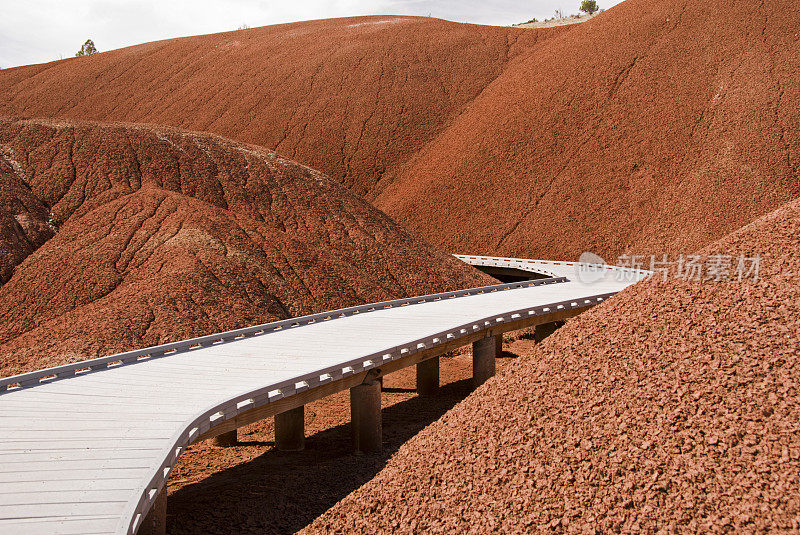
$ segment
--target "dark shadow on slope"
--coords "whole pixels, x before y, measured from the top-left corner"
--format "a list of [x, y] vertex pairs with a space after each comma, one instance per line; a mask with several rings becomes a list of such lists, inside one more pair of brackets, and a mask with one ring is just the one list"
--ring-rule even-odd
[[197, 483], [181, 488], [169, 496], [168, 531], [171, 535], [188, 533], [243, 533], [274, 534], [293, 533], [307, 525], [341, 499], [374, 477], [384, 466], [389, 457], [404, 443], [428, 425], [439, 418], [471, 392], [471, 380], [462, 380], [442, 386], [438, 395], [424, 398], [415, 397], [383, 409], [383, 453], [373, 455], [356, 454], [352, 451], [351, 428], [349, 424], [340, 425], [307, 437], [305, 451], [286, 453], [271, 450], [252, 460], [214, 474]]
[[381, 392], [388, 393], [412, 393], [416, 391], [416, 390], [411, 388], [395, 387], [384, 387]]

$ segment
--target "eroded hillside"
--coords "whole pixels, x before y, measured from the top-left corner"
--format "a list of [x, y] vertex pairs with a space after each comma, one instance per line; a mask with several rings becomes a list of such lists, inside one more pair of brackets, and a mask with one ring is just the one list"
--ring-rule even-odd
[[210, 135], [141, 126], [1, 120], [0, 127], [3, 173], [2, 247], [5, 282], [0, 288], [0, 359], [3, 374], [294, 316], [367, 302], [493, 283], [491, 278], [416, 239], [383, 214], [323, 175], [265, 150]]

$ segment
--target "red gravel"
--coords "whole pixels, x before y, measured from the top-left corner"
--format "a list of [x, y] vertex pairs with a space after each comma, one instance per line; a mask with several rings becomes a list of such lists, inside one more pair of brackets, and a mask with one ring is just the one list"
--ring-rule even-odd
[[0, 277], [11, 278], [0, 287], [0, 374], [5, 375], [124, 350], [346, 306], [406, 296], [495, 283], [492, 278], [417, 240], [375, 208], [319, 173], [261, 149], [209, 135], [131, 125], [68, 124], [0, 119]]
[[573, 320], [530, 354], [521, 358], [403, 446], [377, 476], [316, 520], [307, 532], [425, 533], [430, 532], [664, 532], [733, 532], [797, 531], [800, 527], [800, 401], [800, 199], [709, 246], [702, 253], [762, 253], [761, 280], [756, 283], [660, 281], [642, 283]]

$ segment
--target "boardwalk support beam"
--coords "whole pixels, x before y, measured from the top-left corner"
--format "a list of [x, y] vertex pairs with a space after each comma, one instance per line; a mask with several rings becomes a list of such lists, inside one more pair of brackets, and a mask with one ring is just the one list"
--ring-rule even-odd
[[381, 398], [381, 383], [377, 379], [367, 378], [363, 383], [350, 389], [351, 416], [354, 439], [354, 446], [356, 451], [366, 453], [377, 453], [381, 451], [382, 445]]
[[275, 415], [275, 443], [278, 450], [283, 451], [300, 451], [304, 449], [305, 434], [304, 425], [304, 405], [295, 408]]
[[498, 355], [498, 347], [501, 347], [502, 339], [500, 336], [489, 336], [473, 342], [472, 350], [473, 360], [473, 383], [476, 388], [495, 375], [496, 366], [495, 360]]
[[429, 396], [434, 395], [438, 392], [440, 377], [440, 362], [438, 356], [421, 362], [416, 365], [416, 387], [418, 395], [423, 396]]
[[153, 505], [138, 530], [136, 535], [166, 535], [167, 491], [167, 490], [165, 486], [158, 494]]

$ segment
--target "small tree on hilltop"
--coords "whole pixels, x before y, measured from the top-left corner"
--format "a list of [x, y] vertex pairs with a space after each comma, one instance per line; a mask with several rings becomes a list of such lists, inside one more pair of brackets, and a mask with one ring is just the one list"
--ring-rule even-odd
[[98, 52], [95, 45], [91, 39], [87, 39], [87, 41], [83, 44], [81, 48], [75, 55], [76, 57], [87, 56], [95, 54]]
[[579, 10], [591, 15], [595, 13], [599, 10], [596, 0], [582, 0]]

